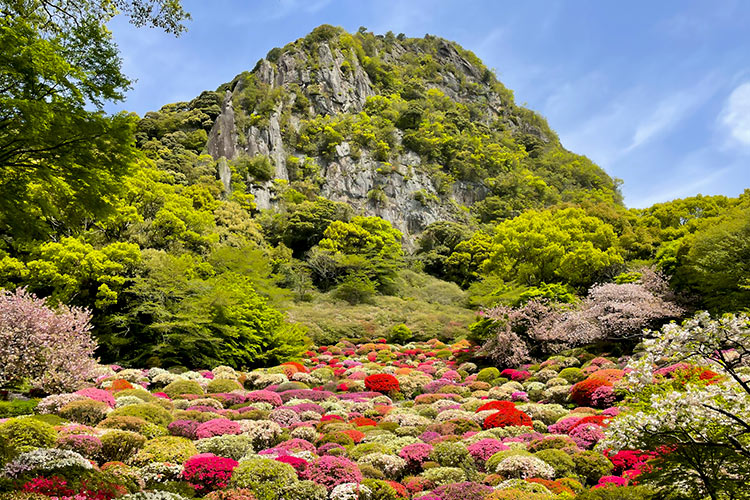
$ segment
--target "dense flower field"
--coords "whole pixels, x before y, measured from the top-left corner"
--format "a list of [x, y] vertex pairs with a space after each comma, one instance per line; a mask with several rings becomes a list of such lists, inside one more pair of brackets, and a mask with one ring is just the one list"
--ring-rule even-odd
[[396, 346], [380, 342], [356, 345], [345, 342], [308, 351], [302, 361], [245, 373], [227, 367], [177, 373], [158, 368], [146, 370], [106, 367], [91, 387], [42, 399], [34, 410], [35, 414], [6, 419], [0, 426], [4, 469], [4, 496], [16, 499], [139, 500], [205, 497], [211, 500], [321, 500], [421, 498], [425, 500], [538, 499], [567, 499], [593, 488], [612, 489], [636, 482], [654, 454], [631, 451], [610, 452], [596, 448], [611, 418], [619, 413], [614, 387], [625, 374], [619, 361], [583, 353], [577, 357], [554, 356], [540, 364], [504, 370], [457, 361], [468, 358], [469, 344], [462, 342], [449, 346], [436, 342]]

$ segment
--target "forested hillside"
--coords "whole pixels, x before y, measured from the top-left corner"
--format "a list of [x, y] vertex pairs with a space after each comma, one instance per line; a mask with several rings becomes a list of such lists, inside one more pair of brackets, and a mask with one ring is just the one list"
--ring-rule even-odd
[[[238, 368], [283, 360], [304, 348], [304, 331], [319, 341], [387, 334], [393, 328], [404, 323], [417, 339], [462, 337], [478, 306], [515, 305], [538, 295], [571, 303], [594, 284], [619, 279], [648, 265], [664, 271], [690, 308], [735, 309], [747, 303], [749, 198], [696, 197], [638, 210], [624, 208], [615, 180], [585, 157], [566, 151], [542, 117], [514, 103], [512, 94], [469, 50], [435, 36], [417, 39], [321, 26], [304, 38], [273, 50], [251, 70], [189, 102], [170, 104], [141, 118], [131, 115], [107, 116], [84, 109], [83, 103], [118, 97], [127, 82], [113, 60], [69, 62], [61, 53], [50, 75], [47, 67], [19, 67], [36, 85], [5, 92], [6, 108], [16, 112], [6, 119], [2, 188], [0, 280], [5, 288], [24, 287], [51, 302], [91, 309], [102, 358], [157, 365], [227, 363]], [[22, 46], [43, 52], [51, 50], [27, 19], [6, 19], [6, 36], [22, 62]], [[47, 91], [60, 97], [48, 104], [37, 100]], [[62, 93], [55, 84], [57, 77], [69, 86]], [[26, 110], [35, 110], [34, 120], [24, 119]], [[65, 79], [74, 68], [78, 81]]]

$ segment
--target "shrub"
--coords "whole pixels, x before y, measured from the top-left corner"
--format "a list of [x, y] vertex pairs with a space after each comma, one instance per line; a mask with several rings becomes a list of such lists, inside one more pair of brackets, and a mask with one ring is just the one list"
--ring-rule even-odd
[[202, 453], [211, 453], [223, 457], [231, 458], [235, 460], [239, 460], [246, 455], [253, 453], [253, 437], [247, 435], [241, 434], [239, 435], [223, 435], [200, 440], [196, 442], [197, 449]]
[[599, 387], [613, 385], [609, 382], [598, 378], [589, 378], [577, 383], [571, 387], [570, 394], [571, 399], [579, 406], [593, 406], [592, 398], [593, 394]]
[[612, 487], [596, 488], [582, 492], [576, 496], [576, 500], [654, 500], [658, 498], [664, 498], [662, 492], [658, 492], [646, 486], [626, 486], [622, 487]]
[[497, 368], [493, 367], [487, 367], [479, 371], [477, 375], [477, 380], [485, 382], [491, 382], [500, 376], [500, 372]]
[[201, 439], [228, 434], [236, 435], [242, 432], [240, 425], [237, 422], [222, 418], [220, 419], [216, 419], [210, 420], [199, 425], [196, 430], [196, 435], [198, 439]]
[[507, 478], [518, 478], [523, 479], [537, 477], [548, 479], [552, 479], [555, 475], [554, 469], [548, 464], [542, 460], [533, 456], [513, 455], [502, 460], [493, 471]]
[[333, 291], [333, 297], [340, 300], [347, 302], [352, 305], [367, 303], [371, 302], [376, 292], [376, 285], [367, 276], [359, 275], [350, 275], [343, 280]]
[[59, 416], [64, 418], [81, 424], [94, 426], [103, 420], [106, 416], [110, 408], [106, 403], [89, 399], [84, 399], [70, 402], [59, 410]]
[[245, 488], [252, 491], [258, 500], [275, 500], [282, 497], [284, 489], [297, 481], [297, 474], [292, 466], [271, 459], [255, 458], [240, 463], [234, 470], [230, 482], [231, 487]]
[[173, 436], [166, 436], [153, 439], [147, 442], [143, 448], [139, 451], [133, 459], [134, 463], [143, 464], [151, 462], [165, 462], [182, 463], [192, 456], [198, 454], [198, 451], [192, 442], [185, 438]]
[[203, 493], [225, 488], [229, 481], [232, 475], [232, 471], [238, 466], [238, 462], [232, 459], [218, 456], [211, 454], [198, 454], [188, 459], [183, 465], [182, 477], [198, 492]]
[[204, 498], [206, 500], [257, 500], [252, 491], [248, 489], [241, 489], [225, 489], [213, 491], [207, 494]]
[[442, 500], [484, 500], [489, 494], [493, 492], [493, 488], [479, 483], [471, 482], [460, 482], [441, 486], [435, 489], [433, 493]]
[[163, 390], [170, 398], [175, 398], [180, 395], [187, 394], [201, 395], [205, 393], [198, 382], [190, 380], [177, 380], [167, 385]]
[[239, 383], [235, 380], [225, 379], [215, 379], [208, 383], [206, 388], [206, 392], [211, 393], [228, 393], [242, 388]]
[[483, 425], [485, 429], [500, 428], [508, 426], [522, 426], [533, 427], [533, 425], [531, 417], [518, 409], [509, 409], [499, 411], [485, 418]]
[[554, 449], [550, 448], [539, 451], [533, 455], [550, 465], [555, 470], [555, 477], [564, 477], [572, 475], [575, 470], [575, 464], [570, 455], [559, 449]]
[[409, 342], [412, 338], [413, 334], [407, 325], [403, 324], [394, 325], [390, 331], [388, 337], [388, 342], [395, 344], [405, 344]]
[[70, 434], [59, 437], [57, 443], [58, 448], [74, 451], [89, 459], [95, 459], [101, 451], [102, 443], [99, 437], [88, 435]]
[[32, 414], [40, 401], [32, 398], [27, 400], [0, 401], [0, 419], [5, 418], [9, 418], [24, 415]]
[[16, 418], [0, 424], [0, 451], [2, 454], [0, 458], [10, 459], [22, 453], [38, 448], [46, 448], [54, 446], [57, 438], [57, 433], [53, 427], [47, 424], [31, 418]]
[[591, 485], [596, 484], [601, 477], [610, 474], [613, 469], [613, 465], [611, 461], [600, 453], [593, 451], [582, 451], [572, 456], [575, 466], [575, 470], [577, 475]]
[[371, 375], [365, 378], [365, 386], [368, 390], [385, 393], [399, 390], [399, 382], [393, 375], [387, 374], [377, 374]]
[[583, 380], [587, 378], [587, 375], [580, 368], [574, 367], [569, 367], [563, 369], [559, 372], [558, 377], [562, 378], [571, 384], [574, 384]]
[[146, 443], [146, 438], [138, 433], [124, 430], [113, 429], [106, 432], [100, 437], [102, 445], [100, 453], [102, 457], [105, 461], [113, 461], [124, 462], [128, 460], [138, 452]]
[[323, 456], [314, 461], [308, 468], [306, 473], [308, 478], [318, 484], [325, 486], [327, 490], [331, 490], [336, 486], [343, 483], [359, 483], [362, 479], [362, 475], [356, 464], [347, 458], [332, 456]]
[[328, 497], [328, 493], [325, 487], [308, 480], [294, 482], [285, 489], [284, 498], [291, 500], [326, 500]]
[[435, 445], [433, 450], [430, 455], [430, 459], [445, 467], [452, 467], [473, 468], [473, 460], [467, 448], [461, 443], [442, 442]]
[[422, 475], [423, 478], [438, 486], [462, 482], [466, 480], [466, 474], [462, 469], [453, 467], [435, 467], [427, 469]]
[[90, 313], [82, 309], [59, 306], [56, 311], [47, 306], [47, 302], [21, 288], [13, 292], [5, 290], [0, 291], [0, 387], [18, 385], [27, 380], [34, 386], [48, 393], [61, 392], [78, 389], [79, 384], [93, 376], [96, 366], [93, 356], [96, 344], [90, 333]]
[[169, 411], [156, 404], [150, 403], [144, 403], [142, 404], [130, 405], [115, 409], [108, 414], [108, 419], [119, 416], [128, 416], [141, 418], [153, 424], [161, 426], [166, 426], [174, 419]]

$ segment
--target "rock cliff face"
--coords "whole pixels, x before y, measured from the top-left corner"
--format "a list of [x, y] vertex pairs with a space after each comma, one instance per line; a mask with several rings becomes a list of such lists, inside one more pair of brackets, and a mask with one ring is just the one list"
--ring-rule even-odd
[[227, 197], [251, 192], [258, 210], [288, 208], [288, 204], [320, 196], [352, 205], [355, 213], [382, 217], [403, 233], [406, 247], [413, 246], [416, 236], [434, 221], [450, 221], [472, 224], [502, 220], [531, 208], [542, 208], [564, 201], [578, 202], [592, 191], [596, 199], [618, 201], [617, 184], [590, 160], [565, 150], [544, 119], [514, 103], [512, 92], [505, 88], [474, 54], [451, 42], [432, 36], [417, 38], [361, 32], [350, 34], [341, 29], [325, 25], [282, 48], [275, 48], [250, 71], [244, 72], [215, 91], [206, 91], [192, 101], [165, 105], [159, 112], [148, 113], [138, 125], [137, 143], [175, 178], [175, 182], [190, 183], [204, 175], [205, 153], [214, 158], [215, 174]]
[[[311, 51], [295, 48], [283, 52], [275, 62], [263, 58], [252, 73], [257, 81], [271, 89], [284, 89], [283, 95], [291, 96], [291, 102], [279, 102], [270, 113], [266, 124], [242, 126], [236, 122], [235, 97], [243, 91], [242, 79], [235, 79], [231, 88], [226, 90], [221, 112], [209, 134], [207, 152], [215, 158], [234, 159], [241, 155], [249, 156], [264, 155], [273, 161], [273, 179], [263, 182], [247, 179], [259, 209], [275, 208], [274, 180], [289, 180], [287, 157], [304, 155], [285, 142], [281, 125], [283, 111], [303, 94], [309, 103], [306, 115], [332, 115], [361, 112], [367, 99], [380, 93], [356, 56], [322, 41]], [[332, 157], [313, 157], [321, 169], [320, 195], [335, 201], [347, 202], [359, 213], [383, 217], [403, 233], [407, 244], [430, 223], [442, 220], [467, 221], [467, 212], [460, 208], [482, 200], [489, 191], [481, 182], [459, 182], [454, 184], [448, 193], [439, 193], [430, 174], [420, 170], [421, 159], [418, 154], [408, 151], [391, 160], [387, 168], [367, 151], [352, 158], [349, 143], [343, 142], [337, 146]], [[467, 85], [482, 85], [482, 71], [461, 55], [453, 44], [440, 39], [435, 58], [438, 67], [452, 69], [440, 71], [440, 78], [429, 85], [459, 103], [471, 99], [466, 90]], [[505, 114], [501, 96], [488, 90], [485, 114], [478, 119], [488, 124]], [[388, 64], [399, 65], [403, 57], [420, 55], [395, 42], [389, 50], [378, 55]], [[287, 118], [290, 131], [299, 132], [300, 118], [296, 112]], [[228, 190], [230, 184], [225, 167], [220, 174]], [[455, 75], [456, 67], [464, 76], [462, 81]]]

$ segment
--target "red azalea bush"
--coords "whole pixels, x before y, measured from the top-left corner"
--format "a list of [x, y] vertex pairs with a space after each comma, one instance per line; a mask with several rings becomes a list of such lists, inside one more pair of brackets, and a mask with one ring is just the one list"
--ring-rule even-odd
[[533, 427], [533, 425], [531, 417], [522, 411], [512, 408], [514, 409], [501, 410], [485, 418], [483, 425], [485, 430], [498, 427], [515, 426], [524, 426]]
[[476, 411], [476, 413], [483, 411], [494, 410], [502, 411], [515, 409], [515, 404], [509, 401], [491, 401], [480, 406]]
[[603, 386], [611, 386], [612, 384], [606, 380], [598, 378], [589, 378], [577, 383], [571, 387], [570, 394], [571, 399], [579, 406], [590, 406], [593, 404], [592, 400], [592, 396], [595, 390]]
[[399, 390], [399, 382], [393, 375], [387, 374], [374, 374], [365, 378], [365, 387], [369, 390], [384, 393]]
[[237, 467], [238, 462], [230, 458], [220, 457], [210, 453], [206, 453], [193, 456], [185, 462], [182, 476], [196, 491], [205, 493], [226, 487], [232, 474], [232, 471]]

